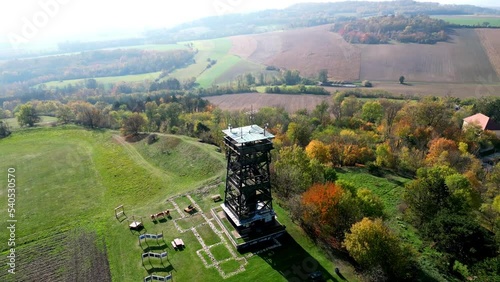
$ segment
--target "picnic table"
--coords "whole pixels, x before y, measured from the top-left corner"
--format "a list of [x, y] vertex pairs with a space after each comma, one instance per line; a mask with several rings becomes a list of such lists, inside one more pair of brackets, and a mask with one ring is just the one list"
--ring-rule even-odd
[[178, 238], [175, 238], [171, 243], [174, 248], [174, 249], [182, 247], [184, 247], [184, 243], [182, 239]]
[[143, 226], [143, 223], [138, 221], [132, 221], [129, 225], [130, 229], [138, 229]]

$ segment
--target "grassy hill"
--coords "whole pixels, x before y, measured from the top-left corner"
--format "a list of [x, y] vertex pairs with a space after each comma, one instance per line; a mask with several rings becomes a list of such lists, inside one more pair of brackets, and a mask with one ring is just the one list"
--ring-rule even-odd
[[[116, 236], [123, 235], [126, 228], [122, 225], [117, 225], [113, 216], [113, 208], [123, 203], [128, 214], [139, 208], [158, 206], [168, 197], [202, 186], [215, 179], [220, 179], [223, 171], [223, 157], [211, 146], [198, 144], [196, 140], [183, 137], [162, 136], [160, 140], [175, 140], [194, 155], [199, 157], [201, 161], [192, 163], [193, 168], [201, 173], [183, 173], [166, 165], [160, 174], [151, 171], [146, 162], [134, 148], [116, 141], [111, 132], [89, 131], [74, 127], [64, 128], [44, 128], [32, 130], [17, 131], [10, 137], [0, 141], [0, 152], [2, 159], [0, 170], [6, 172], [8, 168], [14, 167], [17, 181], [16, 200], [16, 242], [18, 246], [18, 279], [24, 275], [34, 274], [28, 269], [54, 257], [64, 257], [73, 250], [65, 248], [64, 244], [55, 246], [57, 236], [71, 238], [70, 233], [77, 229], [90, 234], [97, 234], [97, 238], [105, 240], [109, 257], [113, 276], [124, 276], [117, 267], [116, 261], [127, 261], [127, 256], [108, 235], [114, 231]], [[54, 250], [47, 257], [34, 255], [30, 258], [22, 256], [37, 248]], [[58, 273], [71, 266], [71, 260], [44, 276], [39, 277], [57, 278]], [[5, 256], [2, 255], [2, 272], [0, 280], [7, 281], [5, 266]], [[6, 242], [9, 234], [3, 231], [0, 236], [0, 240]], [[3, 202], [7, 203], [6, 191], [2, 190], [0, 197]], [[7, 218], [7, 209], [1, 209], [0, 217]], [[1, 173], [0, 183], [6, 183], [6, 173]], [[2, 246], [2, 254], [6, 252], [7, 245]], [[173, 153], [179, 152], [176, 148], [170, 148]], [[136, 256], [131, 254], [134, 262]], [[6, 228], [4, 220], [2, 228]]]

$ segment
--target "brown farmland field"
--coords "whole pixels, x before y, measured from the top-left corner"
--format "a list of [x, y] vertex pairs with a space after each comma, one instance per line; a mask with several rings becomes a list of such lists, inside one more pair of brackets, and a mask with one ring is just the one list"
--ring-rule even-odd
[[496, 71], [497, 74], [500, 78], [500, 29], [475, 29], [487, 54], [489, 58], [492, 65]]
[[263, 107], [284, 107], [288, 112], [293, 113], [301, 109], [313, 110], [315, 106], [323, 101], [328, 101], [332, 98], [328, 95], [298, 95], [276, 94], [248, 93], [242, 94], [235, 94], [207, 97], [206, 99], [213, 104], [224, 110], [250, 110], [252, 109], [257, 110]]
[[402, 75], [409, 81], [430, 82], [471, 83], [499, 82], [499, 79], [483, 47], [475, 30], [471, 29], [457, 29], [448, 42], [443, 42], [432, 45], [416, 44], [361, 45], [361, 79], [385, 81], [396, 80]]
[[329, 25], [309, 28], [299, 29], [280, 32], [274, 32], [252, 35], [246, 35], [231, 37], [232, 43], [231, 53], [265, 65], [278, 67], [288, 69], [296, 69], [306, 76], [316, 76], [321, 69], [327, 69], [329, 73], [330, 78], [334, 80], [358, 80], [361, 60], [360, 47], [345, 42], [342, 37], [335, 33], [329, 31]]
[[232, 37], [232, 46], [230, 53], [262, 64], [275, 66], [287, 69], [297, 69], [305, 76], [316, 76], [320, 69], [328, 69], [330, 78], [334, 80], [355, 80], [396, 81], [403, 74], [408, 82], [453, 83], [478, 84], [495, 84], [500, 82], [497, 72], [500, 71], [500, 30], [493, 30], [455, 29], [448, 42], [441, 42], [433, 45], [417, 44], [402, 44], [398, 43], [381, 45], [348, 44], [337, 34], [329, 31], [329, 25], [315, 27], [253, 35], [245, 35]]

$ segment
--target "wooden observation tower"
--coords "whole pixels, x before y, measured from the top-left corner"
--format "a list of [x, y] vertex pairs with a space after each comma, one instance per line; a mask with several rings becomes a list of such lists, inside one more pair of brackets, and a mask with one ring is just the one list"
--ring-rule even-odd
[[272, 201], [270, 171], [269, 167], [271, 159], [270, 151], [274, 148], [271, 140], [275, 137], [266, 130], [256, 125], [252, 125], [238, 128], [230, 128], [222, 131], [225, 134], [224, 141], [226, 147], [227, 167], [227, 173], [224, 202], [222, 206], [226, 213], [237, 227], [250, 227], [257, 224], [270, 222], [274, 220], [275, 216], [272, 205]]

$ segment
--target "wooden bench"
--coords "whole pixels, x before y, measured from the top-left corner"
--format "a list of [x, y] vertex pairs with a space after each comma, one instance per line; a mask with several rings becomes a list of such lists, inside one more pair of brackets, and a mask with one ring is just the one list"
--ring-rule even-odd
[[222, 199], [220, 195], [221, 194], [218, 194], [211, 196], [211, 199], [215, 202], [221, 201]]

